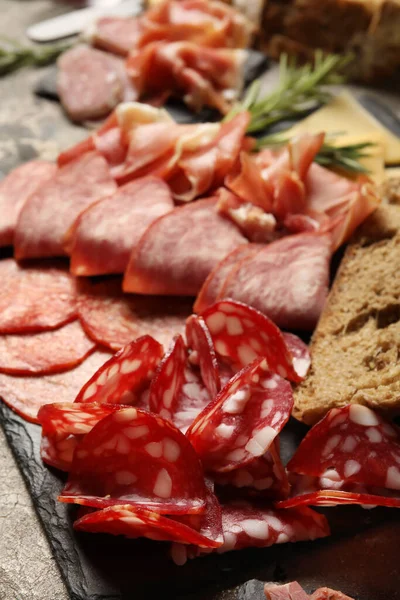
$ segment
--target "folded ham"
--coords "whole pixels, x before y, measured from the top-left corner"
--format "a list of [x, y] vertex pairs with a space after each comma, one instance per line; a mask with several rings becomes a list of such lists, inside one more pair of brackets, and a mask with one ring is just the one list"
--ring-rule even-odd
[[142, 294], [180, 295], [196, 295], [207, 276], [217, 263], [236, 247], [246, 241], [237, 228], [215, 210], [217, 199], [212, 197], [196, 201], [189, 205], [176, 208], [168, 214], [160, 218], [149, 227], [133, 250], [123, 283], [124, 291]]
[[0, 246], [5, 246], [13, 244], [14, 233], [19, 215], [27, 199], [55, 174], [56, 170], [56, 164], [40, 160], [36, 160], [24, 164], [11, 171], [0, 183]]
[[71, 272], [76, 275], [99, 275], [111, 273], [123, 273], [128, 264], [130, 252], [134, 248], [149, 225], [159, 217], [171, 211], [175, 206], [168, 186], [161, 180], [154, 177], [148, 177], [135, 180], [121, 187], [112, 195], [92, 205], [81, 214], [71, 229], [69, 234], [71, 251]]
[[266, 584], [264, 588], [265, 595], [267, 600], [351, 600], [353, 599], [338, 591], [333, 590], [325, 587], [318, 589], [310, 596], [305, 592], [298, 582], [292, 582], [282, 585]]
[[36, 191], [25, 204], [20, 214], [15, 232], [14, 245], [15, 256], [17, 260], [28, 258], [61, 256], [66, 254], [64, 246], [64, 239], [67, 232], [81, 212], [89, 206], [103, 197], [112, 194], [116, 189], [116, 185], [110, 174], [110, 170], [104, 158], [94, 153], [88, 153], [78, 159], [59, 169], [56, 174]]

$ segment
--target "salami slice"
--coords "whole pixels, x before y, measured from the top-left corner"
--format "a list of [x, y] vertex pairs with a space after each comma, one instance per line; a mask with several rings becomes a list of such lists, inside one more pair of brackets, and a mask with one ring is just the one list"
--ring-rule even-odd
[[283, 337], [286, 345], [292, 357], [293, 366], [298, 376], [302, 379], [306, 376], [311, 364], [311, 358], [308, 346], [297, 336], [291, 333], [283, 332]]
[[11, 334], [0, 336], [0, 372], [19, 375], [40, 374], [48, 374], [70, 369], [82, 362], [95, 348], [95, 343], [87, 337], [79, 322], [75, 321], [56, 330], [32, 334], [17, 335]]
[[58, 75], [57, 88], [61, 103], [69, 117], [74, 121], [96, 120], [106, 116], [121, 102], [135, 99], [136, 95], [132, 85], [126, 73], [123, 60], [107, 53], [81, 44], [70, 49], [62, 54], [58, 62]]
[[310, 597], [306, 593], [298, 583], [299, 582], [292, 582], [282, 585], [266, 584], [264, 588], [264, 592], [267, 600], [309, 600]]
[[127, 56], [130, 50], [136, 45], [140, 32], [140, 24], [138, 18], [130, 18], [114, 16], [104, 16], [99, 18], [92, 24], [87, 32], [85, 37], [96, 47], [109, 52], [123, 56]]
[[266, 547], [276, 544], [312, 540], [328, 536], [330, 532], [329, 526], [325, 517], [306, 507], [285, 510], [260, 508], [246, 502], [237, 502], [222, 505], [222, 522], [224, 537], [224, 544], [216, 551], [220, 553], [252, 547]]
[[28, 421], [37, 423], [37, 413], [41, 406], [52, 403], [56, 400], [60, 402], [73, 402], [78, 392], [87, 381], [110, 356], [109, 352], [96, 350], [93, 354], [89, 355], [83, 362], [74, 368], [65, 372], [48, 375], [36, 376], [16, 376], [0, 373], [0, 398], [13, 410]]
[[213, 341], [207, 326], [202, 318], [195, 315], [191, 315], [186, 322], [186, 335], [189, 347], [192, 351], [190, 355], [190, 361], [194, 364], [198, 364], [200, 368], [201, 376], [204, 383], [211, 398], [215, 397], [219, 391], [221, 386], [218, 363], [215, 352]]
[[365, 493], [352, 492], [340, 490], [319, 490], [319, 491], [290, 498], [282, 501], [276, 505], [280, 508], [290, 508], [302, 506], [323, 506], [327, 507], [341, 505], [349, 505], [353, 504], [362, 506], [368, 508], [379, 506], [400, 508], [400, 497], [396, 497], [389, 495], [380, 495]]
[[15, 233], [14, 244], [15, 256], [18, 259], [66, 255], [64, 247], [64, 237], [68, 230], [82, 211], [102, 197], [112, 194], [116, 190], [116, 185], [110, 174], [108, 166], [104, 158], [94, 153], [90, 152], [58, 169], [54, 177], [38, 189], [25, 204], [20, 214]]
[[136, 180], [121, 187], [111, 196], [100, 201], [86, 209], [78, 218], [69, 233], [71, 253], [71, 272], [77, 276], [99, 275], [111, 273], [123, 273], [128, 264], [130, 252], [150, 224], [159, 217], [171, 211], [174, 207], [173, 199], [167, 185], [160, 179], [149, 177]]
[[339, 591], [336, 591], [325, 587], [317, 590], [310, 596], [310, 600], [355, 600]]
[[286, 472], [280, 458], [279, 454], [274, 441], [269, 450], [263, 456], [255, 458], [252, 462], [245, 466], [236, 470], [223, 473], [214, 473], [213, 477], [216, 484], [222, 486], [221, 493], [228, 494], [233, 493], [232, 487], [236, 495], [253, 496], [258, 496], [276, 500], [286, 498], [289, 494], [290, 488]]
[[173, 422], [184, 434], [196, 418], [209, 403], [211, 399], [199, 373], [188, 364], [184, 371], [184, 379], [180, 397], [175, 406], [175, 410], [172, 416]]
[[114, 350], [119, 349], [141, 335], [150, 334], [162, 344], [167, 347], [175, 335], [183, 333], [186, 319], [191, 313], [191, 301], [180, 298], [146, 297], [123, 294], [121, 288], [120, 279], [114, 279], [95, 284], [84, 282], [79, 289], [78, 306], [79, 317], [86, 332], [94, 340]]
[[103, 365], [83, 387], [74, 402], [81, 403], [91, 402], [133, 405], [138, 402], [144, 390], [149, 386], [155, 370], [163, 355], [163, 347], [150, 336], [146, 335], [127, 345], [118, 352]]
[[159, 414], [164, 418], [173, 422], [173, 413], [175, 412], [177, 403], [181, 394], [182, 388], [184, 381], [184, 373], [187, 361], [187, 350], [183, 338], [179, 335], [173, 341], [171, 347], [164, 357], [151, 383], [149, 394], [149, 407], [151, 412]]
[[259, 252], [240, 262], [238, 268], [231, 271], [217, 299], [230, 298], [248, 304], [269, 317], [278, 327], [297, 330], [312, 330], [315, 326], [327, 297], [329, 277], [329, 265], [331, 253], [331, 240], [329, 235], [304, 233], [285, 237], [267, 245]]
[[324, 479], [325, 483], [324, 487], [329, 487], [328, 480], [338, 488], [341, 483], [357, 483], [367, 486], [400, 490], [400, 432], [398, 428], [367, 407], [357, 404], [351, 404], [339, 409], [333, 409], [308, 432], [288, 465], [288, 470], [300, 474], [316, 476]]
[[206, 310], [202, 315], [211, 335], [217, 353], [220, 359], [227, 361], [238, 369], [245, 367], [257, 358], [265, 357], [270, 370], [295, 382], [301, 380], [294, 368], [291, 354], [279, 329], [270, 319], [256, 310], [241, 303], [229, 300], [225, 300], [216, 303]]
[[231, 223], [219, 215], [215, 209], [217, 200], [213, 198], [207, 198], [188, 205], [179, 207], [156, 221], [149, 227], [133, 250], [123, 283], [124, 291], [145, 294], [180, 295], [196, 295], [208, 275], [218, 262], [236, 247], [246, 241], [237, 228]]
[[260, 250], [261, 246], [257, 244], [243, 244], [232, 251], [221, 261], [213, 269], [208, 276], [199, 292], [193, 308], [194, 312], [200, 314], [215, 303], [232, 268], [240, 263], [244, 259], [254, 254]]
[[218, 543], [184, 524], [154, 512], [130, 505], [121, 505], [107, 508], [84, 516], [74, 523], [74, 528], [79, 531], [83, 531], [95, 533], [108, 533], [114, 535], [123, 535], [129, 538], [145, 537], [157, 541], [169, 541], [184, 544], [194, 544], [203, 548], [213, 548], [218, 547]]
[[40, 449], [40, 455], [43, 462], [57, 469], [68, 472], [72, 463], [74, 452], [82, 437], [81, 435], [67, 434], [54, 436], [42, 434]]
[[279, 376], [268, 371], [266, 361], [259, 358], [241, 371], [228, 382], [218, 395], [202, 412], [196, 419], [187, 432], [187, 436], [207, 470], [221, 472], [231, 471], [251, 463], [255, 457], [263, 456], [288, 420], [293, 406], [293, 398], [290, 384]]
[[75, 284], [64, 263], [54, 261], [50, 262], [32, 263], [27, 267], [22, 267], [12, 258], [0, 260], [0, 277], [2, 284], [0, 288], [0, 333], [29, 333], [54, 329], [75, 319], [77, 315]]
[[103, 508], [123, 503], [151, 509], [164, 514], [186, 514], [203, 512], [205, 508], [206, 491], [201, 463], [186, 437], [170, 423], [158, 416], [131, 407], [122, 409], [103, 419], [84, 437], [75, 453], [69, 479], [59, 499], [64, 502]]
[[14, 233], [19, 214], [25, 203], [32, 194], [37, 191], [40, 186], [54, 176], [57, 168], [54, 163], [38, 160], [26, 163], [12, 170], [0, 183], [0, 246], [5, 246], [13, 244]]

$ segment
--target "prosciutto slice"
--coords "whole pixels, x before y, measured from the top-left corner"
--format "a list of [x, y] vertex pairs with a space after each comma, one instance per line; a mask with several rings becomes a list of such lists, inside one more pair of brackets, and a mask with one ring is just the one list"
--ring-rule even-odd
[[179, 207], [153, 223], [147, 230], [133, 250], [123, 283], [123, 291], [144, 294], [179, 295], [194, 295], [199, 291], [207, 276], [217, 263], [236, 247], [244, 243], [245, 239], [235, 227], [235, 226], [215, 212], [216, 198], [207, 198], [186, 206]]
[[87, 209], [79, 216], [70, 233], [71, 245], [71, 272], [76, 275], [100, 275], [110, 273], [123, 273], [128, 263], [131, 250], [136, 244], [149, 225], [159, 217], [171, 211], [174, 207], [173, 199], [167, 185], [160, 179], [150, 177], [142, 179], [137, 179], [119, 188], [113, 195], [98, 202]]
[[122, 60], [109, 54], [84, 45], [78, 45], [63, 53], [58, 61], [58, 74], [57, 89], [62, 104], [69, 117], [74, 121], [82, 121], [92, 119], [98, 119], [108, 115], [119, 102], [136, 99], [136, 93], [128, 77]]
[[278, 327], [297, 330], [313, 330], [327, 298], [329, 278], [329, 265], [331, 253], [331, 240], [329, 235], [321, 235], [304, 233], [286, 237], [267, 245], [255, 255], [244, 259], [232, 268], [217, 299], [231, 298], [249, 305], [268, 316]]
[[116, 189], [116, 185], [110, 174], [107, 163], [104, 158], [94, 153], [89, 153], [59, 169], [54, 176], [31, 196], [22, 209], [16, 228], [14, 243], [15, 256], [18, 260], [28, 258], [61, 256], [66, 254], [64, 246], [64, 239], [68, 230], [82, 211], [104, 196], [112, 194]]
[[5, 246], [13, 244], [14, 233], [19, 215], [27, 199], [55, 174], [56, 170], [56, 164], [45, 161], [35, 160], [24, 164], [11, 171], [0, 183], [0, 246]]

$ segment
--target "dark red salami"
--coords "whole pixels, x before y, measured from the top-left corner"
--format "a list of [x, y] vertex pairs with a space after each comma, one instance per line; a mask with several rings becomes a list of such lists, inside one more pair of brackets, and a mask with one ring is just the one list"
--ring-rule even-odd
[[123, 535], [129, 538], [143, 537], [158, 541], [168, 541], [186, 544], [194, 544], [202, 548], [215, 548], [221, 544], [182, 523], [146, 509], [126, 504], [104, 509], [84, 516], [74, 523], [74, 528], [79, 531], [83, 531], [95, 533], [108, 533], [114, 535]]
[[11, 171], [0, 183], [0, 246], [12, 245], [14, 236], [15, 229], [20, 212], [28, 198], [45, 182], [55, 175], [57, 168], [55, 164], [45, 161], [38, 160], [25, 163]]
[[227, 277], [233, 268], [242, 260], [259, 251], [261, 246], [254, 244], [249, 244], [247, 243], [240, 246], [227, 255], [223, 260], [218, 263], [208, 276], [199, 292], [193, 308], [194, 312], [199, 314], [203, 312], [208, 308], [215, 303], [221, 291]]
[[199, 365], [202, 379], [211, 398], [215, 397], [219, 391], [221, 386], [218, 363], [215, 352], [213, 341], [209, 331], [202, 317], [191, 315], [186, 322], [186, 336], [191, 353], [189, 359], [192, 364]]
[[140, 21], [136, 18], [130, 18], [115, 16], [104, 16], [97, 19], [91, 26], [86, 35], [89, 39], [92, 45], [105, 51], [124, 56], [128, 55], [129, 51], [136, 45], [140, 32]]
[[19, 375], [40, 374], [48, 374], [70, 369], [83, 361], [95, 348], [95, 344], [85, 333], [78, 321], [74, 321], [56, 330], [24, 335], [9, 334], [0, 336], [0, 372]]
[[292, 381], [297, 381], [301, 379], [294, 368], [291, 354], [286, 344], [282, 333], [279, 329], [270, 319], [253, 308], [231, 300], [225, 300], [216, 303], [204, 312], [202, 316], [210, 332], [217, 353], [221, 360], [226, 361], [238, 369], [245, 367], [257, 358], [265, 357], [270, 370]]
[[228, 382], [218, 395], [198, 416], [187, 432], [188, 437], [207, 470], [221, 472], [235, 470], [250, 463], [257, 457], [263, 456], [288, 420], [293, 406], [293, 398], [290, 384], [279, 376], [268, 371], [265, 359], [258, 359], [241, 371]]
[[310, 596], [310, 600], [355, 600], [339, 591], [336, 591], [325, 587], [317, 590]]
[[97, 350], [89, 356], [80, 364], [71, 370], [60, 373], [39, 376], [16, 376], [0, 373], [0, 396], [7, 405], [25, 419], [32, 422], [37, 423], [37, 413], [41, 406], [52, 403], [56, 400], [60, 402], [73, 402], [78, 392], [87, 381], [110, 356], [109, 352]]
[[297, 374], [300, 378], [304, 378], [309, 370], [311, 363], [311, 358], [308, 346], [297, 336], [291, 333], [283, 332], [283, 337], [286, 345], [292, 357], [293, 366]]
[[184, 332], [185, 320], [191, 313], [191, 300], [181, 298], [147, 297], [123, 294], [119, 279], [94, 284], [85, 281], [81, 285], [78, 300], [78, 307], [79, 317], [86, 332], [92, 339], [114, 350], [118, 350], [139, 336], [150, 334], [167, 348], [174, 336]]
[[40, 455], [43, 462], [57, 469], [68, 472], [71, 466], [75, 450], [82, 437], [81, 435], [67, 434], [54, 436], [50, 435], [42, 434], [40, 449]]
[[283, 585], [266, 584], [264, 588], [264, 592], [267, 600], [310, 600], [308, 595], [297, 582], [291, 582]]
[[90, 152], [58, 169], [54, 177], [39, 188], [29, 199], [25, 204], [20, 214], [15, 233], [14, 244], [15, 258], [20, 259], [29, 258], [62, 256], [66, 254], [64, 246], [65, 236], [81, 212], [89, 206], [103, 197], [112, 194], [116, 189], [116, 183], [112, 178], [106, 160], [96, 153]]
[[123, 348], [101, 367], [83, 387], [75, 400], [78, 403], [84, 402], [113, 403], [129, 405], [136, 404], [140, 399], [143, 392], [150, 384], [157, 366], [163, 355], [163, 347], [150, 336], [146, 335], [132, 342]]
[[201, 464], [197, 456], [186, 437], [170, 423], [158, 416], [130, 407], [117, 411], [100, 421], [84, 438], [75, 452], [69, 479], [59, 499], [64, 502], [103, 508], [123, 503], [151, 509], [164, 514], [185, 514], [202, 512], [205, 508], [206, 489]]
[[373, 508], [377, 506], [400, 508], [400, 497], [395, 497], [388, 494], [384, 495], [379, 495], [367, 493], [352, 492], [340, 490], [332, 490], [321, 490], [296, 496], [278, 503], [276, 507], [283, 508], [290, 508], [302, 506], [323, 506], [327, 507], [341, 505], [352, 505], [350, 504], [360, 505], [366, 508]]
[[54, 261], [50, 263], [36, 262], [26, 267], [21, 266], [12, 258], [0, 260], [0, 277], [2, 284], [0, 290], [0, 333], [29, 333], [54, 329], [75, 319], [77, 315], [75, 284], [64, 263]]
[[128, 264], [130, 252], [150, 224], [158, 218], [172, 210], [174, 205], [170, 190], [162, 180], [154, 177], [148, 177], [135, 180], [119, 188], [112, 196], [103, 199], [88, 208], [80, 215], [69, 233], [71, 253], [71, 272], [77, 276], [99, 275], [111, 273], [123, 273]]
[[235, 248], [246, 241], [237, 228], [230, 222], [219, 215], [215, 209], [217, 200], [213, 198], [207, 198], [188, 205], [177, 207], [171, 212], [155, 221], [146, 231], [132, 252], [129, 265], [126, 271], [123, 285], [124, 291], [145, 294], [180, 295], [192, 296], [197, 294], [208, 275], [220, 260]]
[[400, 490], [400, 432], [398, 428], [367, 407], [357, 404], [351, 404], [339, 409], [333, 409], [308, 432], [288, 466], [288, 470], [300, 474], [320, 477], [323, 481], [323, 487], [337, 489], [344, 483], [357, 483], [365, 486]]

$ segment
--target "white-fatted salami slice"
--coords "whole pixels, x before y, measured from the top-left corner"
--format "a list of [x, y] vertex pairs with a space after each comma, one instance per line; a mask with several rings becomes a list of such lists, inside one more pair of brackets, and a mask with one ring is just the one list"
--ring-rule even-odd
[[203, 313], [203, 318], [211, 335], [218, 357], [223, 361], [238, 369], [245, 367], [257, 358], [265, 357], [270, 370], [292, 381], [297, 381], [301, 379], [294, 367], [292, 357], [281, 331], [269, 318], [253, 308], [242, 303], [229, 300], [224, 300], [214, 304]]
[[264, 592], [267, 600], [309, 600], [310, 597], [306, 593], [298, 583], [299, 582], [292, 582], [282, 585], [266, 584], [264, 588]]
[[96, 120], [106, 116], [121, 102], [136, 99], [135, 91], [126, 73], [123, 60], [107, 53], [82, 44], [70, 49], [62, 54], [58, 61], [58, 74], [57, 89], [62, 104], [69, 117], [74, 121]]
[[320, 315], [328, 293], [329, 267], [331, 252], [331, 240], [329, 235], [320, 235], [304, 233], [285, 237], [268, 245], [254, 256], [243, 260], [237, 269], [229, 275], [222, 290], [219, 295], [219, 299], [228, 298], [242, 302], [258, 310], [273, 320], [276, 325], [282, 328], [298, 330], [309, 330], [313, 329]]
[[81, 504], [95, 507], [104, 508], [122, 503], [150, 509], [166, 514], [187, 514], [203, 512], [205, 508], [206, 490], [201, 464], [187, 438], [169, 422], [156, 415], [129, 407], [117, 411], [101, 420], [84, 438], [75, 452], [69, 479], [59, 499], [64, 502]]
[[35, 192], [49, 179], [54, 176], [57, 169], [56, 165], [47, 161], [35, 160], [24, 164], [11, 171], [0, 183], [0, 246], [5, 246], [13, 244], [14, 233], [19, 214], [28, 198]]
[[169, 298], [154, 296], [144, 296], [122, 293], [121, 279], [112, 279], [94, 284], [86, 280], [79, 285], [78, 306], [78, 312], [81, 323], [89, 336], [96, 341], [114, 350], [118, 350], [138, 337], [147, 334], [151, 335], [166, 348], [174, 336], [184, 332], [186, 318], [191, 314], [191, 299], [177, 298]]
[[64, 263], [60, 261], [43, 261], [31, 263], [23, 268], [13, 258], [0, 260], [0, 277], [1, 281], [0, 294], [0, 333], [30, 333], [55, 329], [75, 319], [77, 315], [75, 282]]
[[68, 434], [53, 436], [45, 434], [42, 434], [40, 449], [40, 455], [43, 462], [53, 467], [62, 471], [68, 472], [72, 463], [74, 452], [83, 435]]
[[289, 418], [293, 405], [293, 398], [290, 384], [279, 376], [268, 371], [265, 359], [257, 359], [231, 379], [212, 402], [199, 415], [186, 433], [207, 471], [223, 472], [235, 470], [250, 463], [256, 458], [265, 454]]
[[141, 337], [124, 347], [105, 363], [81, 389], [75, 400], [78, 403], [112, 403], [132, 405], [138, 403], [144, 390], [148, 388], [153, 377], [154, 372], [164, 353], [162, 346], [150, 336], [146, 335]]
[[215, 210], [216, 198], [207, 198], [185, 206], [179, 207], [153, 223], [146, 231], [133, 251], [125, 274], [123, 286], [125, 291], [144, 294], [181, 295], [191, 296], [196, 294], [215, 265], [236, 247], [246, 241], [237, 228], [231, 223], [219, 215]]
[[110, 174], [108, 165], [104, 158], [94, 153], [88, 153], [63, 167], [59, 168], [54, 177], [43, 185], [29, 199], [25, 204], [20, 214], [15, 232], [14, 245], [15, 256], [18, 260], [28, 258], [61, 256], [66, 254], [64, 247], [64, 237], [69, 229], [81, 212], [89, 206], [103, 197], [111, 194], [116, 190], [116, 185]]
[[214, 398], [220, 390], [221, 384], [218, 364], [213, 342], [211, 335], [205, 322], [201, 316], [191, 315], [186, 322], [186, 336], [190, 350], [191, 348], [190, 362], [195, 365], [199, 365], [202, 379], [211, 398]]
[[369, 487], [386, 488], [390, 490], [400, 490], [400, 435], [399, 428], [385, 420], [379, 415], [367, 407], [357, 404], [351, 404], [339, 409], [333, 409], [309, 431], [288, 465], [288, 470], [295, 473], [319, 477], [324, 488], [340, 489], [343, 484], [354, 483]]
[[308, 345], [295, 335], [287, 332], [283, 332], [284, 341], [289, 351], [292, 356], [293, 366], [298, 376], [302, 379], [305, 377], [311, 365], [311, 357]]
[[96, 20], [85, 33], [85, 38], [94, 46], [102, 50], [123, 56], [128, 55], [129, 51], [136, 45], [140, 32], [140, 21], [136, 18], [130, 18], [114, 16], [103, 16]]
[[135, 180], [119, 188], [113, 195], [98, 202], [87, 209], [80, 215], [69, 233], [71, 257], [71, 272], [77, 276], [99, 275], [111, 273], [123, 273], [128, 264], [130, 252], [150, 224], [159, 217], [171, 211], [174, 207], [173, 199], [167, 185], [160, 179], [153, 177], [149, 177]]

